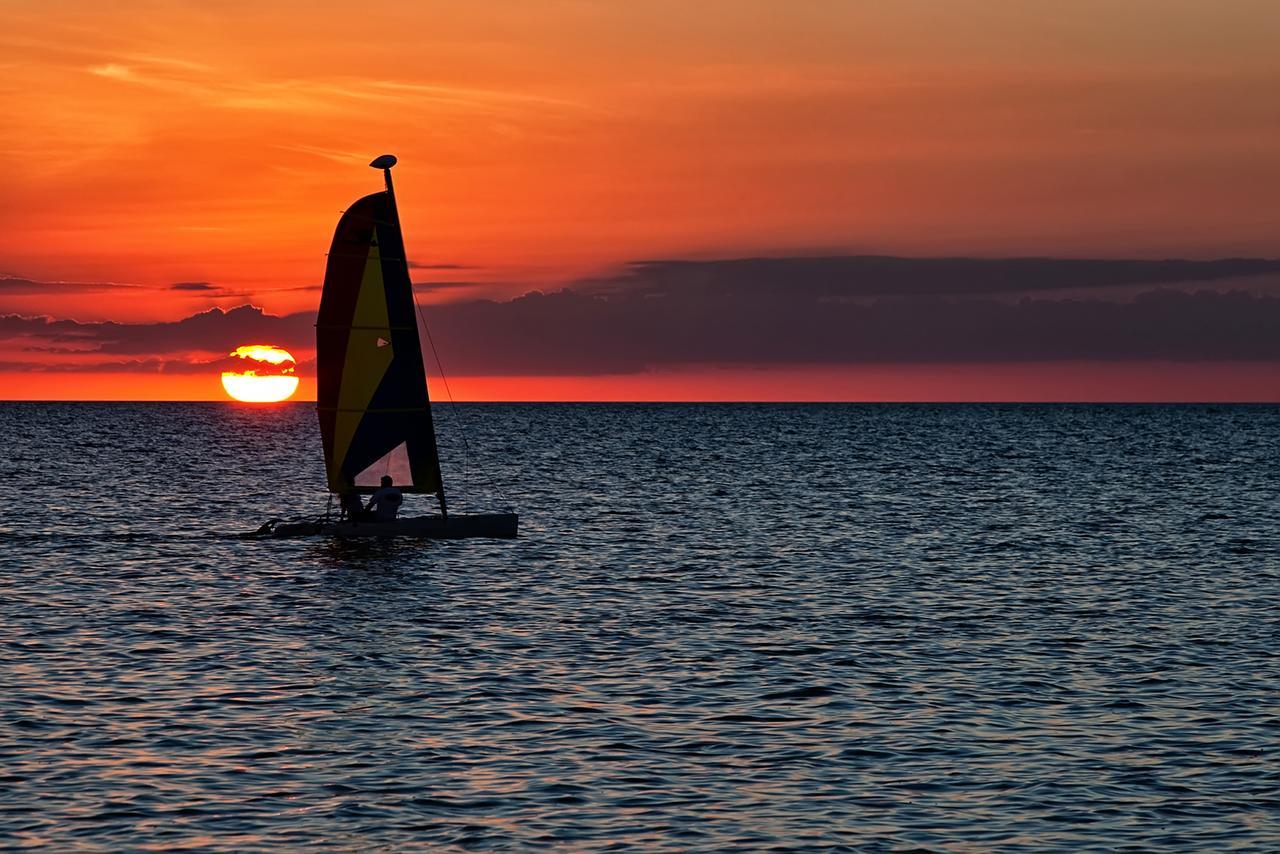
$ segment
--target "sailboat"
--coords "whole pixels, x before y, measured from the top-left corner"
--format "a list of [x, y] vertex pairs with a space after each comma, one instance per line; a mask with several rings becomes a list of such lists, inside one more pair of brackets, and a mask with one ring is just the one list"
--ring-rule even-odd
[[436, 495], [440, 514], [381, 522], [326, 516], [313, 521], [289, 523], [273, 520], [254, 533], [261, 536], [282, 537], [328, 534], [347, 537], [408, 536], [451, 539], [469, 537], [515, 538], [519, 521], [516, 513], [456, 514], [448, 510], [441, 471], [412, 289], [391, 174], [396, 157], [382, 154], [369, 165], [383, 171], [385, 190], [360, 198], [344, 212], [337, 225], [329, 254], [316, 327], [317, 355], [317, 406], [329, 492], [344, 499], [375, 492], [386, 475], [402, 493]]

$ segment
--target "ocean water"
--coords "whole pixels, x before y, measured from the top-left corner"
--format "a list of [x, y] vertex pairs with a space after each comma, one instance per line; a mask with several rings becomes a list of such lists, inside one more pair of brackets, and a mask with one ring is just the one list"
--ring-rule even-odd
[[4, 513], [0, 520], [0, 847], [60, 850], [417, 850], [437, 847], [692, 850], [1280, 849], [1280, 408], [1269, 406], [459, 405], [437, 413], [453, 510], [515, 508], [522, 516], [518, 541], [249, 541], [235, 537], [268, 519], [322, 513], [326, 497], [311, 406], [2, 404]]

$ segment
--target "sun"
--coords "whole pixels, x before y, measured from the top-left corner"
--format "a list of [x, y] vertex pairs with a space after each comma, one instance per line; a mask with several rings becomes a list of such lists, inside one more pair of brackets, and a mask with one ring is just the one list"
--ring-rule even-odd
[[230, 366], [239, 368], [240, 364], [244, 364], [244, 368], [222, 371], [221, 382], [227, 394], [238, 401], [259, 403], [284, 401], [293, 395], [300, 381], [294, 374], [296, 361], [288, 351], [271, 345], [253, 344], [239, 347], [229, 355]]

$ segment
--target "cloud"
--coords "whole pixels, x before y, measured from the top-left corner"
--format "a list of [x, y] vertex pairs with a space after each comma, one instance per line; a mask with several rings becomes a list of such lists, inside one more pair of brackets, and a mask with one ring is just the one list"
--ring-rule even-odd
[[461, 374], [608, 374], [693, 364], [742, 365], [1074, 360], [1280, 360], [1280, 298], [1245, 293], [1152, 289], [1131, 301], [1025, 298], [1014, 302], [929, 295], [872, 299], [867, 302], [833, 302], [780, 290], [724, 300], [698, 292], [665, 294], [625, 293], [606, 296], [567, 290], [546, 294], [535, 292], [508, 302], [474, 301], [433, 306], [426, 317], [449, 370]]
[[420, 291], [427, 291], [447, 289], [469, 289], [492, 286], [493, 283], [487, 282], [461, 281], [441, 281], [437, 282], [413, 282], [412, 284], [414, 289]]
[[540, 108], [553, 107], [585, 109], [585, 105], [576, 101], [534, 93], [509, 90], [499, 90], [436, 84], [387, 80], [363, 81], [364, 90], [352, 95], [371, 98], [386, 97], [388, 93], [414, 100], [427, 100], [450, 105], [463, 105], [475, 107], [479, 105], [527, 105]]
[[137, 289], [141, 286], [130, 284], [106, 282], [48, 282], [32, 280], [20, 277], [0, 275], [0, 295], [60, 294], [104, 291], [114, 289]]
[[[157, 373], [180, 374], [213, 374], [225, 370], [244, 371], [246, 366], [241, 361], [229, 356], [217, 359], [204, 360], [194, 359], [141, 359], [86, 362], [45, 362], [35, 363], [16, 361], [0, 361], [0, 371], [31, 371], [43, 373]], [[304, 374], [313, 373], [315, 369], [315, 359], [308, 359], [297, 363], [297, 370]]]
[[[747, 259], [723, 261], [654, 261], [635, 264], [619, 277], [586, 282], [554, 293], [535, 292], [507, 302], [477, 300], [433, 306], [426, 316], [452, 371], [480, 374], [526, 373], [533, 374], [623, 373], [684, 364], [832, 364], [879, 362], [1181, 359], [1185, 360], [1280, 359], [1280, 298], [1241, 290], [1240, 278], [1280, 271], [1280, 262], [1271, 260], [1149, 261], [1050, 259], [918, 259], [860, 256], [848, 257]], [[1126, 298], [1087, 296], [1117, 286], [1140, 290]], [[1208, 284], [1187, 293], [1191, 282]]]
[[[647, 261], [622, 275], [548, 293], [532, 292], [511, 300], [472, 299], [425, 307], [424, 313], [447, 370], [456, 375], [570, 375], [627, 373], [691, 365], [837, 365], [865, 363], [1092, 361], [1280, 361], [1280, 296], [1228, 287], [1235, 278], [1271, 271], [1277, 262], [1237, 260], [1194, 262], [1092, 261], [862, 258], [858, 259], [753, 259], [725, 262]], [[210, 362], [196, 354], [223, 354], [246, 342], [267, 342], [306, 354], [314, 347], [314, 313], [271, 316], [255, 306], [226, 310], [214, 308], [177, 321], [162, 323], [89, 323], [12, 315], [0, 317], [0, 340], [26, 349], [42, 362], [95, 357], [117, 366], [188, 359], [208, 370]], [[1119, 285], [1140, 287], [1140, 292], [1123, 299], [1089, 294]], [[1213, 283], [1213, 287], [1147, 285], [1152, 281]]]
[[[488, 89], [429, 82], [348, 77], [321, 79], [275, 79], [237, 80], [208, 65], [174, 58], [129, 54], [82, 67], [87, 73], [119, 83], [174, 94], [220, 107], [239, 110], [263, 110], [321, 114], [396, 107], [405, 110], [430, 110], [504, 117], [527, 116], [552, 110], [581, 112], [589, 108], [582, 103], [528, 91]], [[348, 153], [310, 146], [278, 146], [346, 162]]]
[[147, 323], [87, 322], [15, 315], [0, 316], [0, 339], [34, 341], [25, 349], [50, 353], [88, 352], [106, 355], [152, 355], [195, 352], [222, 353], [249, 342], [266, 342], [289, 349], [310, 350], [314, 345], [314, 315], [310, 313], [279, 316], [266, 314], [261, 308], [245, 305], [226, 311], [220, 308], [213, 308], [176, 321]]
[[1280, 273], [1280, 260], [1267, 259], [1179, 260], [1105, 260], [1038, 258], [984, 259], [976, 258], [908, 258], [885, 256], [828, 256], [808, 257], [752, 258], [713, 261], [659, 260], [634, 262], [622, 276], [583, 284], [586, 290], [604, 293], [622, 291], [658, 295], [678, 292], [737, 298], [785, 292], [797, 297], [850, 298], [875, 296], [995, 294], [1109, 288], [1126, 286], [1204, 282]]
[[90, 73], [100, 76], [120, 80], [134, 82], [140, 79], [131, 67], [118, 63], [105, 63], [99, 65], [91, 66], [87, 69]]
[[170, 290], [187, 291], [199, 291], [199, 292], [220, 290], [219, 287], [207, 282], [178, 282], [170, 285]]
[[151, 54], [127, 54], [123, 58], [131, 62], [182, 69], [187, 71], [208, 72], [214, 71], [213, 67], [204, 63], [196, 62], [184, 58], [155, 55]]
[[356, 163], [367, 164], [370, 158], [367, 152], [359, 152], [333, 149], [301, 144], [286, 145], [282, 144], [277, 144], [272, 147], [280, 150], [293, 151], [309, 154], [348, 166]]

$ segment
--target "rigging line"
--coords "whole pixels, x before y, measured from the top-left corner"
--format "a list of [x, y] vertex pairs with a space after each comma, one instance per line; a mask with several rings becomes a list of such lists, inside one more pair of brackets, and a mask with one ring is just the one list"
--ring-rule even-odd
[[[465, 425], [461, 424], [456, 402], [453, 398], [438, 352], [422, 311], [414, 293], [413, 299], [416, 310], [435, 360], [450, 403], [450, 410], [453, 415], [455, 422], [460, 427], [459, 432], [463, 443], [465, 454], [464, 459], [470, 460], [471, 452], [466, 433]], [[481, 474], [495, 499], [498, 497], [498, 491], [482, 462], [478, 467]]]
[[415, 308], [431, 349], [450, 404], [450, 411], [463, 444], [464, 450], [463, 460], [464, 464], [464, 473], [469, 464], [471, 455], [465, 427], [460, 421], [457, 408], [440, 359], [424, 315], [415, 295], [413, 295]]

